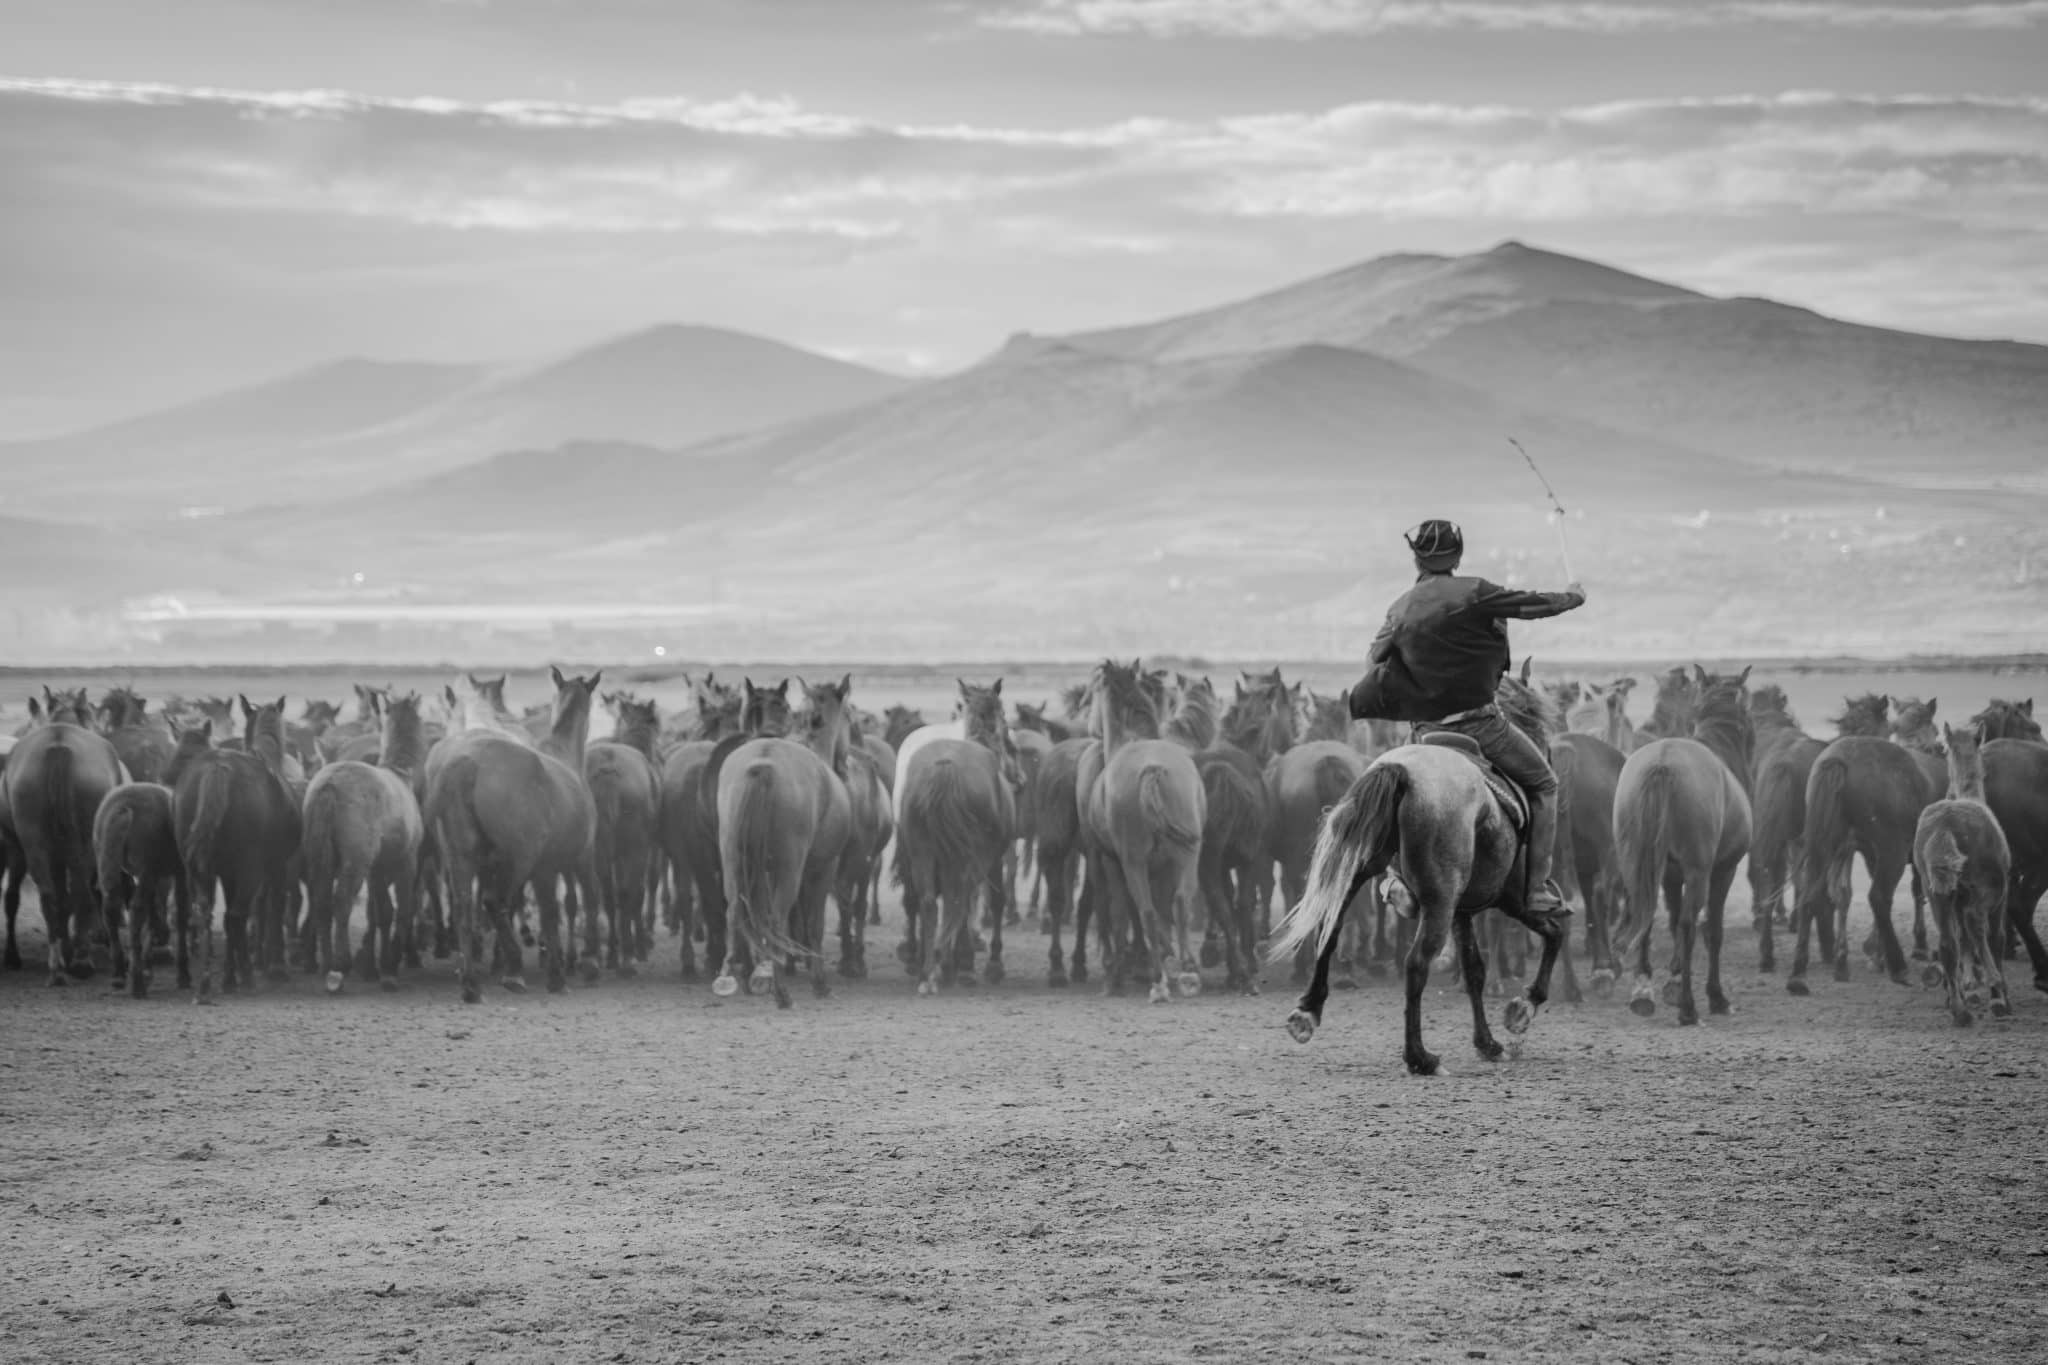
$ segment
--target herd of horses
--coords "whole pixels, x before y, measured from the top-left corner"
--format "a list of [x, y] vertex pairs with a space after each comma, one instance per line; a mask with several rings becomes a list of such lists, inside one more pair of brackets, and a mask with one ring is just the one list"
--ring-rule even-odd
[[[221, 991], [300, 971], [390, 985], [430, 954], [456, 957], [463, 999], [478, 1001], [487, 978], [524, 990], [523, 949], [537, 945], [548, 988], [649, 962], [664, 918], [688, 979], [704, 964], [719, 995], [766, 990], [785, 1008], [794, 973], [830, 992], [829, 907], [837, 905], [837, 973], [862, 977], [885, 874], [903, 889], [901, 959], [922, 994], [1004, 974], [1003, 931], [1021, 924], [1020, 873], [1050, 941], [1050, 983], [1087, 981], [1091, 933], [1108, 990], [1142, 984], [1155, 1002], [1200, 992], [1205, 968], [1223, 967], [1227, 989], [1256, 993], [1261, 957], [1289, 962], [1305, 990], [1288, 1026], [1305, 1042], [1332, 988], [1406, 960], [1408, 1067], [1435, 1070], [1421, 1037], [1420, 996], [1431, 967], [1452, 937], [1482, 1056], [1501, 1055], [1483, 1007], [1489, 977], [1519, 977], [1533, 940], [1542, 952], [1531, 986], [1506, 1009], [1510, 1032], [1526, 1030], [1561, 964], [1568, 998], [1580, 998], [1564, 925], [1524, 913], [1518, 851], [1526, 804], [1453, 740], [1414, 741], [1272, 671], [1238, 675], [1226, 701], [1208, 679], [1107, 659], [1052, 704], [1005, 703], [1001, 683], [961, 683], [950, 720], [855, 705], [851, 676], [823, 684], [694, 679], [682, 712], [555, 668], [551, 703], [515, 714], [499, 678], [456, 677], [436, 698], [357, 685], [352, 710], [316, 698], [291, 720], [284, 699], [148, 703], [132, 689], [43, 691], [17, 735], [0, 740], [0, 823], [9, 968], [22, 966], [14, 930], [24, 880], [38, 890], [53, 985], [110, 964], [116, 986], [145, 995], [153, 961], [174, 960], [180, 987], [215, 998], [214, 904], [222, 908]], [[1762, 970], [1775, 971], [1779, 931], [1794, 937], [1788, 989], [1808, 993], [1809, 944], [1846, 980], [1851, 864], [1867, 865], [1874, 932], [1864, 947], [1896, 981], [1910, 969], [1891, 911], [1900, 882], [1911, 878], [1914, 952], [1957, 1023], [2011, 1010], [2000, 965], [2022, 944], [2043, 990], [2048, 964], [2032, 915], [2048, 881], [2048, 748], [2029, 702], [1994, 702], [1961, 729], [1937, 723], [1933, 700], [1850, 697], [1829, 740], [1803, 731], [1778, 688], [1692, 666], [1658, 676], [1648, 721], [1630, 721], [1631, 680], [1531, 682], [1527, 668], [1500, 681], [1500, 711], [1548, 752], [1561, 781], [1556, 869], [1580, 922], [1596, 990], [1633, 968], [1632, 1011], [1653, 1014], [1651, 945], [1661, 891], [1674, 945], [1664, 998], [1695, 1023], [1694, 946], [1703, 946], [1708, 1010], [1727, 1010], [1721, 963], [1727, 894], [1746, 862]], [[601, 707], [612, 733], [590, 737]]]

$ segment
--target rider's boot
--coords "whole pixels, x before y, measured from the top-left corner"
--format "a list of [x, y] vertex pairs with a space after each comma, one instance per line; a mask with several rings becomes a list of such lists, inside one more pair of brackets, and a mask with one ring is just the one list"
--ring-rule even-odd
[[1524, 902], [1532, 915], [1562, 921], [1572, 913], [1564, 904], [1560, 890], [1550, 875], [1556, 843], [1558, 808], [1558, 794], [1554, 789], [1548, 792], [1530, 791], [1530, 823], [1528, 869], [1528, 889]]

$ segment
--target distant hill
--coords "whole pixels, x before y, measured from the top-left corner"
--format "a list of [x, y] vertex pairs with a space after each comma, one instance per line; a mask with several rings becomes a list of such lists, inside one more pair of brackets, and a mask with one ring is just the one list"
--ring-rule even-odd
[[[1066, 337], [1065, 344], [1125, 356], [1175, 360], [1328, 342], [1400, 359], [1503, 398], [1772, 467], [1861, 473], [1912, 486], [1940, 482], [2048, 488], [2048, 347], [2020, 343], [1955, 340], [1847, 323], [1767, 300], [1714, 298], [1579, 259], [1510, 242], [1474, 256], [1390, 256], [1247, 300], [1154, 323]], [[1012, 345], [1028, 349], [1046, 342], [1023, 337]]]
[[550, 447], [572, 440], [618, 440], [680, 445], [863, 403], [913, 382], [739, 332], [666, 325], [638, 332], [532, 368], [502, 374], [478, 366], [436, 366], [349, 360], [80, 435], [0, 446], [0, 467], [25, 474], [7, 505], [43, 512], [62, 510], [74, 494], [90, 494], [100, 516], [168, 515], [188, 506], [240, 507], [282, 499], [321, 500], [470, 463], [509, 449]]

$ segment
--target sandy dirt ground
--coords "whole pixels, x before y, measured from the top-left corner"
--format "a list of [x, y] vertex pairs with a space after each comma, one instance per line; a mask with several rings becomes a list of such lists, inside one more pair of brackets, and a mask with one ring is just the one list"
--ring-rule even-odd
[[1858, 973], [1797, 1000], [1758, 972], [1746, 907], [1729, 942], [1734, 1015], [1681, 1030], [1668, 1007], [1640, 1021], [1617, 999], [1546, 1009], [1518, 1058], [1487, 1065], [1472, 1054], [1464, 997], [1433, 983], [1425, 1020], [1445, 1073], [1410, 1079], [1399, 1064], [1399, 999], [1387, 980], [1334, 997], [1315, 1041], [1298, 1047], [1282, 1029], [1294, 992], [1269, 968], [1262, 998], [1205, 997], [1162, 1005], [1043, 985], [1044, 937], [1012, 931], [1008, 982], [920, 1000], [894, 961], [896, 907], [871, 940], [874, 976], [793, 1008], [678, 983], [671, 941], [653, 974], [462, 1007], [445, 961], [394, 994], [323, 996], [312, 978], [201, 1010], [167, 987], [145, 1003], [108, 994], [103, 979], [57, 991], [40, 984], [40, 935], [27, 936], [31, 970], [0, 981], [0, 1179], [5, 1179], [0, 1358], [28, 1361], [959, 1361], [1178, 1360], [2039, 1361], [2048, 1332], [2048, 1002], [2015, 970], [2016, 1018], [1956, 1031], [1930, 992]]

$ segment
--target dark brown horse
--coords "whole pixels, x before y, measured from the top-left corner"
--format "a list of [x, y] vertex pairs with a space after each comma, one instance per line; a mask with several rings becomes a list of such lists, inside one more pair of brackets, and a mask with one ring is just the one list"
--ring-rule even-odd
[[[1085, 852], [1077, 796], [1077, 784], [1082, 755], [1094, 741], [1080, 737], [1057, 741], [1042, 758], [1032, 793], [1038, 864], [1045, 879], [1045, 922], [1051, 942], [1048, 986], [1059, 987], [1087, 981], [1085, 925], [1080, 906], [1092, 889], [1085, 882], [1077, 887], [1077, 877], [1085, 876]], [[1071, 958], [1062, 953], [1062, 931], [1070, 922], [1075, 926]]]
[[2034, 922], [2038, 904], [2048, 887], [2048, 743], [2044, 743], [2031, 699], [2024, 702], [1995, 701], [1973, 721], [1988, 738], [1982, 752], [1985, 774], [1986, 800], [2006, 838], [2012, 864], [2006, 898], [2007, 932], [2020, 938], [2031, 960], [2034, 988], [2048, 992], [2048, 956]]
[[109, 690], [103, 697], [97, 709], [101, 731], [106, 735], [133, 781], [159, 784], [177, 745], [168, 724], [148, 714], [146, 701], [130, 687], [119, 686]]
[[[1754, 926], [1759, 934], [1760, 971], [1775, 971], [1775, 930], [1786, 922], [1783, 905], [1788, 891], [1797, 900], [1796, 876], [1803, 856], [1806, 819], [1806, 790], [1813, 766], [1829, 742], [1805, 734], [1792, 715], [1781, 688], [1771, 684], [1757, 689], [1751, 696], [1751, 718], [1756, 737], [1752, 774], [1754, 832], [1749, 864]], [[1844, 713], [1835, 719], [1838, 735], [1882, 736], [1887, 726], [1888, 697], [1873, 694], [1846, 699]]]
[[[809, 959], [814, 993], [822, 998], [831, 991], [822, 946], [826, 900], [835, 887], [841, 860], [852, 831], [852, 812], [841, 772], [850, 743], [850, 724], [844, 708], [850, 692], [850, 675], [839, 683], [805, 688], [807, 707], [792, 721], [791, 738], [749, 738], [730, 750], [716, 768], [718, 838], [732, 937], [714, 992], [727, 997], [739, 989], [738, 973], [751, 964], [751, 980], [769, 986], [779, 1007], [788, 1008], [791, 1000], [778, 971], [778, 959]], [[756, 691], [748, 684], [749, 706]]]
[[[170, 788], [153, 782], [135, 782], [116, 787], [103, 798], [94, 821], [93, 836], [102, 909], [113, 960], [113, 985], [117, 990], [126, 985], [134, 999], [146, 998], [149, 979], [146, 933], [155, 926], [168, 926], [164, 905], [167, 890], [175, 904], [177, 922], [184, 923], [189, 916], [189, 897], [184, 868], [177, 849]], [[129, 941], [124, 953], [121, 932], [125, 914]]]
[[357, 897], [366, 893], [366, 932], [356, 970], [364, 980], [393, 988], [403, 944], [417, 932], [420, 851], [425, 829], [412, 777], [426, 764], [426, 744], [418, 694], [387, 697], [383, 705], [380, 755], [375, 765], [347, 759], [327, 764], [316, 773], [306, 791], [301, 846], [308, 896], [308, 928], [319, 951], [327, 992], [339, 992], [351, 967], [350, 922]]
[[1630, 755], [1619, 778], [1615, 801], [1615, 841], [1630, 912], [1628, 951], [1637, 959], [1630, 1009], [1641, 1016], [1652, 1015], [1650, 951], [1660, 887], [1676, 941], [1678, 1019], [1685, 1026], [1699, 1022], [1692, 981], [1692, 951], [1696, 935], [1703, 931], [1708, 969], [1706, 988], [1711, 1013], [1727, 1013], [1730, 1003], [1721, 985], [1720, 964], [1726, 897], [1751, 842], [1752, 814], [1748, 789], [1754, 738], [1746, 696], [1747, 668], [1733, 677], [1715, 677], [1697, 669], [1692, 737], [1652, 739]]
[[1631, 752], [1657, 739], [1690, 737], [1699, 699], [1698, 679], [1682, 666], [1676, 666], [1657, 678], [1651, 719], [1633, 730]]
[[[300, 804], [277, 769], [259, 754], [205, 746], [183, 736], [166, 778], [173, 792], [174, 823], [198, 924], [199, 962], [195, 999], [202, 1004], [214, 1003], [213, 907], [217, 890], [224, 901], [225, 967], [219, 984], [226, 993], [252, 983], [259, 952], [281, 942], [281, 920], [292, 869], [299, 850], [302, 821]], [[209, 718], [201, 727], [200, 738], [211, 739], [214, 722]]]
[[958, 975], [962, 933], [972, 925], [977, 901], [984, 898], [994, 909], [986, 976], [991, 984], [1003, 980], [1002, 944], [1005, 853], [1011, 848], [1017, 824], [1016, 795], [1005, 769], [1013, 762], [999, 679], [988, 687], [958, 681], [964, 738], [941, 737], [927, 741], [913, 753], [903, 780], [898, 864], [904, 885], [906, 914], [915, 914], [917, 994], [935, 995], [942, 986], [973, 978]]
[[595, 812], [592, 867], [597, 893], [585, 923], [584, 972], [595, 975], [598, 953], [598, 921], [601, 914], [609, 927], [603, 951], [605, 965], [624, 976], [633, 975], [635, 960], [646, 961], [652, 950], [652, 933], [647, 917], [648, 870], [657, 852], [661, 809], [661, 779], [657, 751], [660, 721], [657, 703], [616, 692], [607, 698], [617, 717], [613, 737], [591, 743], [584, 752], [583, 765]]
[[566, 960], [561, 929], [560, 885], [576, 880], [590, 853], [595, 815], [582, 767], [592, 699], [602, 674], [571, 678], [551, 667], [556, 692], [548, 740], [539, 748], [496, 714], [487, 690], [475, 687], [461, 697], [463, 727], [437, 746], [428, 764], [428, 799], [425, 814], [444, 866], [450, 915], [459, 943], [462, 998], [467, 1004], [480, 1001], [486, 919], [495, 926], [502, 958], [509, 965], [499, 984], [519, 992], [525, 986], [510, 928], [510, 912], [529, 887], [539, 905], [548, 990], [566, 989]]
[[853, 826], [842, 859], [833, 894], [839, 908], [840, 958], [837, 969], [841, 976], [857, 979], [866, 977], [865, 936], [867, 924], [879, 924], [879, 889], [884, 853], [896, 833], [893, 792], [895, 752], [876, 734], [853, 735], [839, 773], [847, 788]]
[[1800, 868], [1797, 942], [1788, 992], [1806, 995], [1809, 931], [1817, 929], [1822, 953], [1833, 959], [1835, 980], [1849, 980], [1849, 947], [1846, 930], [1851, 897], [1852, 860], [1861, 855], [1871, 877], [1869, 903], [1884, 967], [1893, 980], [1905, 984], [1908, 966], [1890, 917], [1893, 899], [1901, 879], [1912, 870], [1913, 836], [1920, 814], [1942, 791], [1913, 753], [1888, 738], [1848, 735], [1833, 741], [1814, 763], [1807, 785], [1805, 839]]
[[83, 690], [59, 693], [44, 689], [43, 722], [16, 741], [1, 775], [9, 817], [37, 891], [48, 934], [48, 983], [63, 986], [68, 975], [84, 978], [93, 971], [85, 939], [100, 920], [92, 832], [99, 805], [124, 779], [124, 771], [112, 744], [90, 728], [90, 709]]
[[[1943, 726], [1949, 773], [1948, 798], [1931, 803], [1921, 814], [1914, 839], [1914, 867], [1927, 893], [1939, 938], [1939, 965], [1930, 964], [1923, 979], [1944, 984], [1951, 1021], [1964, 1028], [1973, 1023], [1972, 1006], [1988, 1002], [1993, 1016], [2009, 1016], [2011, 1008], [1994, 936], [2002, 936], [2011, 859], [2007, 840], [1986, 801], [1981, 730], [1959, 731]], [[1972, 968], [1966, 985], [1963, 968]]]
[[1201, 985], [1199, 950], [1208, 918], [1196, 875], [1207, 798], [1192, 759], [1184, 747], [1161, 737], [1155, 677], [1163, 685], [1163, 674], [1145, 671], [1136, 659], [1127, 666], [1105, 659], [1092, 677], [1097, 746], [1084, 753], [1077, 781], [1078, 802], [1094, 874], [1100, 873], [1105, 894], [1102, 908], [1112, 945], [1106, 965], [1111, 991], [1120, 989], [1133, 961], [1136, 933], [1142, 933], [1153, 1003], [1171, 1001], [1176, 985], [1183, 996], [1200, 993]]

